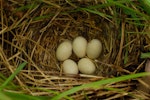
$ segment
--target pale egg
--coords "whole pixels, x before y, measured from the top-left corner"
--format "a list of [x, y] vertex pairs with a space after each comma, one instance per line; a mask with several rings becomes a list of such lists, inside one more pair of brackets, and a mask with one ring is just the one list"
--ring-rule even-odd
[[76, 63], [77, 62], [72, 61], [74, 60], [68, 59], [64, 61], [62, 65], [62, 69], [65, 74], [78, 74], [78, 67]]
[[92, 59], [98, 58], [102, 51], [102, 43], [97, 39], [92, 39], [87, 45], [86, 52], [88, 57]]
[[93, 74], [95, 72], [96, 68], [94, 63], [88, 58], [83, 58], [79, 60], [78, 65], [79, 71], [84, 74]]
[[73, 41], [73, 45], [72, 43], [73, 47], [73, 51], [76, 55], [77, 57], [81, 58], [85, 56], [86, 55], [86, 51], [87, 41], [84, 37], [80, 36], [76, 37]]
[[72, 45], [71, 41], [67, 40], [65, 41], [60, 44], [59, 45], [56, 51], [56, 57], [59, 61], [63, 61], [67, 59], [71, 56], [72, 52]]

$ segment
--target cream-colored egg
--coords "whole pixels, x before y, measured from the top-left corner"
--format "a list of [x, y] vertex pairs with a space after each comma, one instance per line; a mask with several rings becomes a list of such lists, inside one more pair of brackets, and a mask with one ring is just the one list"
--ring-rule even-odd
[[78, 67], [76, 63], [77, 62], [72, 61], [74, 60], [68, 59], [64, 61], [62, 65], [62, 69], [65, 74], [78, 74]]
[[71, 56], [72, 52], [72, 45], [71, 41], [67, 40], [63, 42], [58, 46], [58, 47], [56, 51], [56, 57], [59, 61], [63, 61], [67, 59]]
[[88, 58], [83, 58], [79, 60], [78, 65], [79, 71], [84, 74], [93, 74], [95, 72], [96, 68], [94, 63]]
[[87, 47], [86, 52], [88, 57], [92, 59], [98, 58], [102, 51], [102, 43], [97, 39], [92, 39], [87, 45]]
[[77, 57], [81, 58], [85, 56], [86, 55], [86, 51], [87, 41], [84, 37], [80, 36], [76, 37], [73, 41], [73, 50]]

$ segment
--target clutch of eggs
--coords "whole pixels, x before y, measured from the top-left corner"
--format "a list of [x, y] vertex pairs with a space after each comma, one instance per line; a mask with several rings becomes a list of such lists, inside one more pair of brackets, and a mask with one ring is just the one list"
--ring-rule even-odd
[[[94, 73], [96, 69], [95, 65], [92, 61], [91, 59], [95, 59], [98, 58], [102, 51], [102, 44], [100, 40], [96, 39], [92, 39], [91, 41], [87, 42], [87, 41], [84, 37], [80, 36], [76, 37], [73, 41], [74, 42], [72, 42], [68, 40], [66, 40], [60, 44], [59, 45], [56, 51], [56, 58], [60, 61], [64, 61], [62, 65], [63, 72], [66, 74], [78, 74], [79, 71], [84, 74], [92, 74]], [[82, 58], [78, 61], [78, 64], [74, 61], [68, 58], [72, 55], [72, 50], [78, 58]], [[88, 58], [85, 58], [86, 54]]]

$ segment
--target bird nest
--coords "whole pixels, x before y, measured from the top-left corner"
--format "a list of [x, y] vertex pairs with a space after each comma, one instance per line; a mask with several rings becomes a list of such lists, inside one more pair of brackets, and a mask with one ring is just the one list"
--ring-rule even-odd
[[[3, 1], [3, 7], [7, 8], [3, 11], [3, 15], [4, 19], [0, 21], [2, 26], [3, 32], [1, 37], [0, 37], [2, 45], [1, 46], [1, 63], [0, 70], [5, 76], [9, 76], [17, 67], [20, 63], [24, 62], [28, 62], [24, 69], [16, 76], [14, 82], [20, 86], [22, 90], [27, 93], [33, 95], [49, 95], [53, 96], [53, 93], [45, 92], [34, 87], [42, 88], [59, 92], [63, 92], [72, 88], [80, 85], [85, 84], [110, 77], [112, 77], [134, 73], [140, 72], [142, 68], [143, 70], [144, 61], [139, 58], [142, 50], [148, 50], [142, 47], [149, 42], [149, 37], [146, 35], [136, 34], [132, 34], [128, 32], [138, 32], [145, 29], [141, 28], [137, 29], [136, 25], [129, 24], [126, 20], [126, 16], [123, 14], [117, 18], [114, 15], [113, 8], [106, 7], [105, 9], [97, 9], [101, 12], [108, 15], [104, 15], [89, 11], [85, 9], [78, 8], [78, 6], [86, 8], [90, 5], [104, 4], [105, 2], [103, 0], [99, 2], [93, 1], [83, 2], [79, 0], [73, 3], [74, 4], [64, 1], [57, 1], [53, 2], [47, 2], [49, 1], [38, 2], [31, 4], [31, 1], [24, 3], [26, 2], [17, 1], [12, 4], [11, 5], [12, 1]], [[89, 41], [94, 38], [98, 39], [102, 42], [103, 48], [102, 53], [99, 58], [95, 59], [94, 62], [96, 66], [96, 71], [94, 75], [87, 75], [79, 73], [78, 75], [74, 76], [66, 76], [62, 71], [61, 65], [62, 63], [55, 58], [56, 50], [59, 44], [66, 39], [72, 40], [78, 36], [83, 36]], [[90, 98], [110, 99], [119, 98], [129, 98], [128, 94], [111, 91], [104, 90], [102, 87], [97, 89], [88, 89], [82, 90], [72, 95], [73, 98], [81, 99], [85, 98], [85, 94]], [[137, 81], [126, 80], [128, 81], [111, 84], [103, 87], [112, 87], [122, 89], [127, 92], [125, 93], [132, 92], [137, 97], [147, 98], [139, 93], [135, 89]], [[17, 12], [11, 13], [17, 7], [25, 5], [32, 5], [29, 9], [18, 10]], [[79, 59], [72, 53], [71, 59], [76, 61]], [[106, 16], [109, 15], [115, 18], [110, 18]]]

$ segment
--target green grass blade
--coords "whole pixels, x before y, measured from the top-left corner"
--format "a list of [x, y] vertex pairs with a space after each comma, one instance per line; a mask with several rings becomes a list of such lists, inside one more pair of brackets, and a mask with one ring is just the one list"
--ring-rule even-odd
[[32, 9], [38, 6], [36, 5], [38, 4], [33, 4], [31, 5], [32, 4], [28, 5], [22, 6], [16, 9], [15, 12], [20, 11], [27, 10], [28, 9]]
[[[108, 2], [107, 3], [99, 4], [86, 7], [89, 9], [93, 9], [104, 8], [109, 7], [115, 5], [114, 3]], [[130, 0], [118, 0], [120, 1], [115, 1], [115, 3], [123, 4], [133, 2]]]
[[4, 83], [0, 86], [0, 90], [3, 90], [7, 85], [8, 84], [12, 81], [17, 74], [24, 68], [27, 63], [28, 62], [23, 62], [23, 63], [18, 66], [18, 68], [13, 72], [15, 73], [12, 73], [10, 77], [8, 77]]
[[104, 13], [94, 10], [93, 10], [86, 8], [80, 8], [91, 13], [99, 15], [99, 16], [104, 17], [112, 18], [112, 16], [108, 15], [107, 15]]
[[146, 52], [148, 53], [141, 53], [141, 56], [139, 57], [144, 58], [150, 58], [150, 52]]
[[[7, 85], [7, 89], [17, 89], [19, 87], [17, 86], [12, 82], [11, 82]], [[0, 75], [0, 85], [2, 85], [7, 79], [1, 72]]]
[[0, 100], [13, 100], [11, 98], [7, 96], [1, 91], [0, 92]]
[[55, 96], [50, 100], [58, 100], [62, 98], [67, 96], [68, 95], [72, 94], [80, 90], [87, 88], [97, 88], [103, 85], [107, 84], [114, 83], [127, 80], [130, 79], [141, 77], [146, 75], [150, 75], [150, 73], [147, 73], [143, 72], [145, 73], [140, 73], [128, 75], [118, 77], [112, 78], [107, 79], [94, 82], [86, 84], [84, 84], [80, 86], [75, 87], [69, 90]]
[[147, 15], [137, 10], [132, 9], [132, 8], [125, 5], [112, 0], [108, 0], [109, 2], [125, 10], [126, 11], [130, 12], [130, 14], [137, 14], [147, 19], [149, 19], [150, 17]]
[[[12, 99], [7, 99], [8, 100], [50, 100], [48, 96], [35, 96], [27, 95], [19, 93], [7, 92], [0, 92], [0, 94], [4, 95], [3, 96], [3, 97], [10, 98]], [[0, 95], [0, 100], [6, 100], [6, 99], [2, 99], [2, 98]]]
[[138, 0], [141, 4], [145, 12], [147, 12], [150, 16], [150, 0]]

